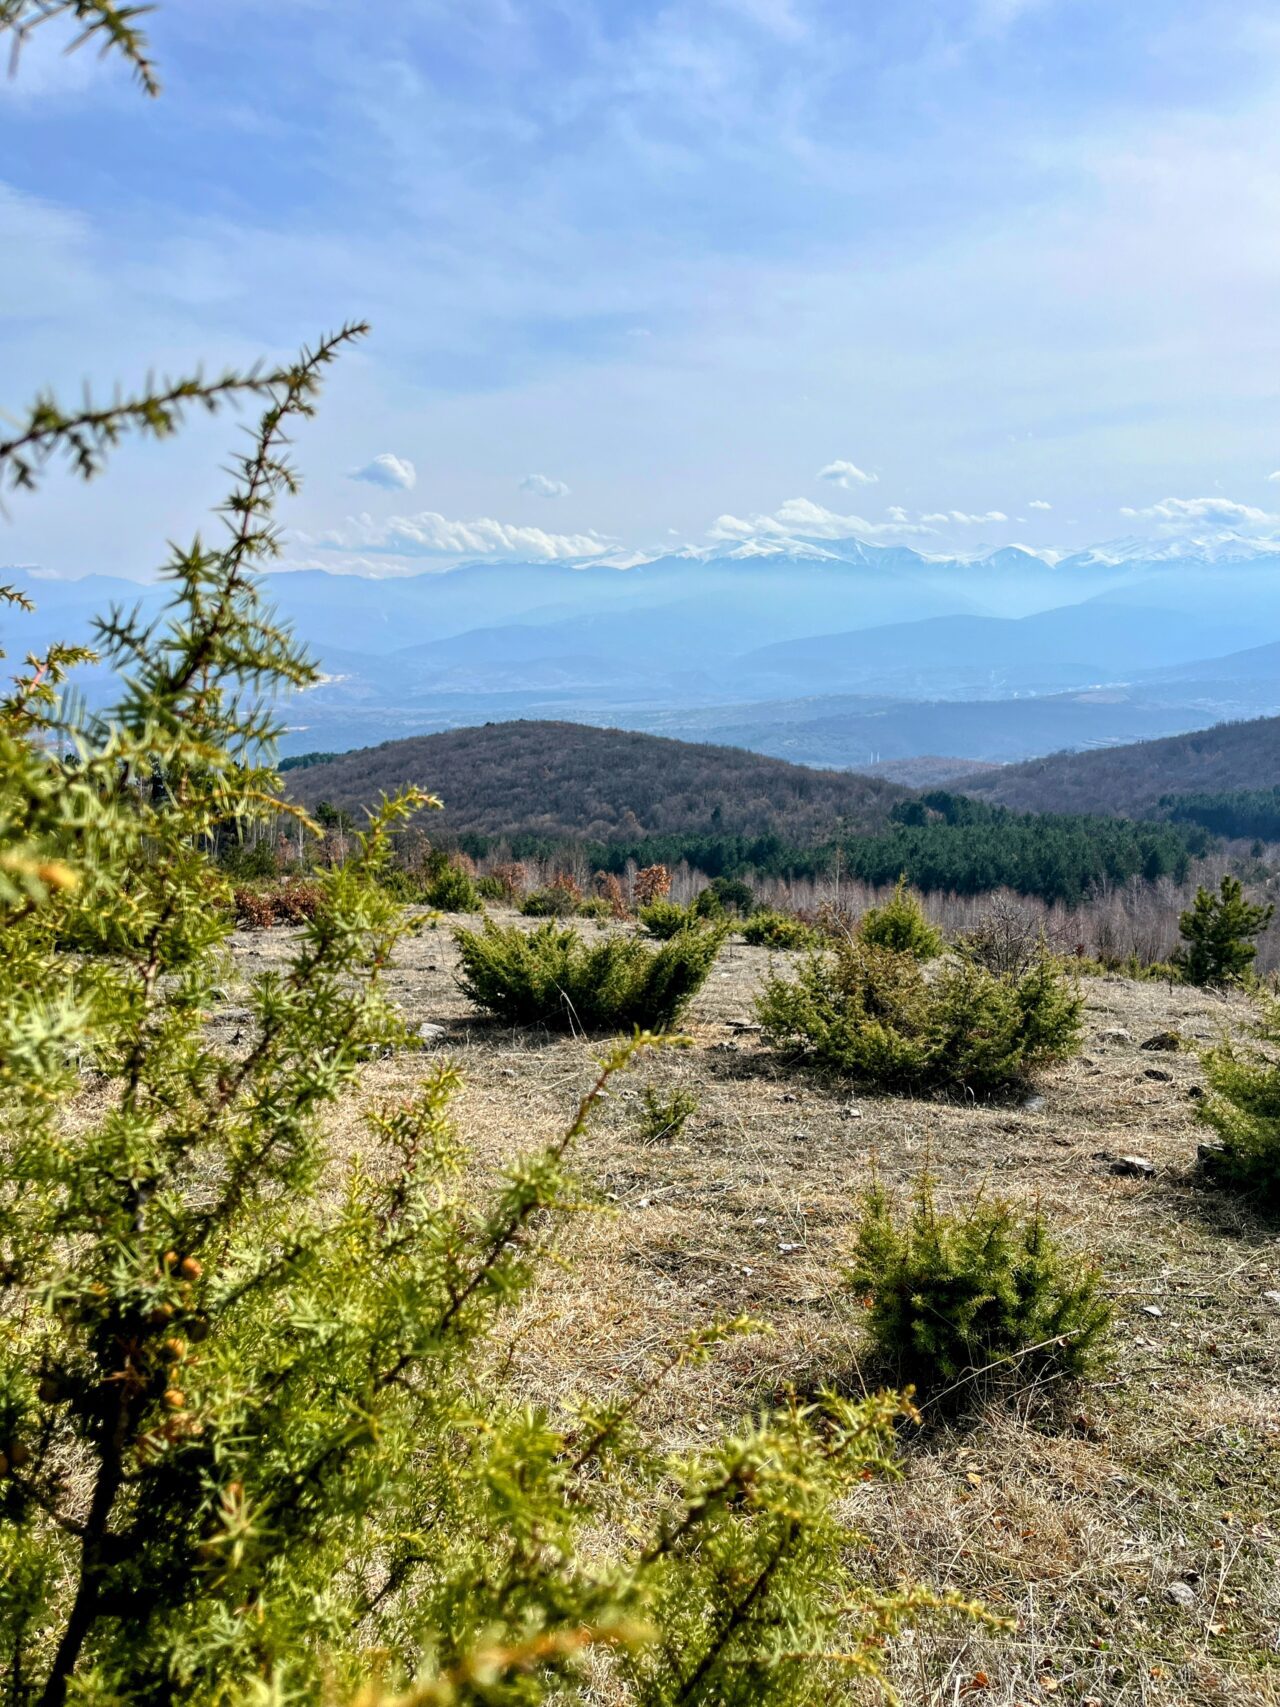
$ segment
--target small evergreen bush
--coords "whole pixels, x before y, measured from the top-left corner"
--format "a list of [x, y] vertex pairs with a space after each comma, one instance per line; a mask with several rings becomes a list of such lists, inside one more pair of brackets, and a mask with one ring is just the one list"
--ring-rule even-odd
[[1098, 1360], [1112, 1316], [1095, 1269], [1061, 1250], [1049, 1233], [1038, 1208], [1023, 1219], [1011, 1204], [978, 1196], [958, 1215], [939, 1214], [928, 1180], [922, 1180], [909, 1215], [899, 1221], [885, 1193], [877, 1187], [864, 1198], [848, 1284], [867, 1307], [870, 1335], [885, 1364], [926, 1399], [981, 1373], [1029, 1384], [1047, 1374], [1083, 1377]]
[[1274, 904], [1251, 904], [1244, 899], [1243, 886], [1238, 878], [1226, 873], [1216, 895], [1200, 886], [1192, 907], [1181, 915], [1180, 932], [1187, 944], [1175, 957], [1187, 982], [1198, 985], [1219, 985], [1242, 982], [1251, 969], [1257, 952], [1253, 939], [1268, 927], [1275, 913]]
[[1078, 1047], [1083, 1003], [1078, 993], [1047, 954], [1023, 977], [1000, 977], [963, 960], [953, 963], [931, 982], [914, 955], [869, 945], [857, 938], [846, 938], [807, 955], [793, 979], [771, 973], [756, 1002], [765, 1040], [885, 1090], [963, 1089], [976, 1094], [988, 1094], [1025, 1081], [1039, 1066], [1070, 1056]]
[[1184, 981], [1183, 968], [1174, 961], [1145, 961], [1136, 952], [1126, 954], [1108, 953], [1101, 955], [1078, 954], [1072, 957], [1070, 963], [1074, 971], [1083, 976], [1099, 978], [1118, 975], [1136, 982], [1161, 982], [1176, 984]]
[[407, 869], [403, 865], [390, 864], [380, 874], [379, 879], [380, 885], [388, 895], [403, 903], [414, 903], [421, 900], [423, 892], [423, 885], [420, 875]]
[[424, 899], [427, 905], [440, 911], [454, 913], [477, 913], [483, 911], [483, 903], [475, 882], [469, 873], [456, 864], [446, 863], [431, 880], [424, 891]]
[[553, 886], [529, 892], [519, 904], [519, 910], [524, 916], [550, 918], [563, 918], [576, 916], [581, 898], [577, 899], [563, 887]]
[[1203, 1057], [1211, 1093], [1198, 1108], [1198, 1117], [1216, 1131], [1223, 1147], [1206, 1156], [1206, 1172], [1221, 1182], [1258, 1195], [1258, 1202], [1271, 1215], [1280, 1211], [1280, 1004], [1270, 1000], [1264, 1007], [1256, 1030], [1259, 1041], [1270, 1048], [1246, 1050], [1227, 1042]]
[[721, 876], [713, 879], [698, 895], [695, 905], [701, 917], [716, 917], [729, 913], [743, 919], [750, 917], [757, 905], [755, 894], [748, 883], [741, 879]]
[[495, 875], [489, 874], [477, 878], [475, 884], [477, 894], [484, 900], [504, 902], [509, 899], [508, 891], [502, 880]]
[[803, 948], [813, 942], [813, 929], [794, 916], [763, 908], [748, 918], [742, 928], [742, 935], [746, 944], [784, 950]]
[[488, 921], [482, 933], [460, 929], [454, 934], [462, 956], [462, 989], [479, 1007], [512, 1024], [595, 1031], [639, 1028], [664, 1029], [677, 1019], [705, 981], [725, 936], [724, 930], [711, 927], [685, 929], [656, 949], [633, 937], [612, 936], [589, 946], [576, 931], [551, 922], [529, 931]]
[[640, 1130], [641, 1139], [647, 1143], [670, 1142], [680, 1138], [688, 1120], [697, 1110], [699, 1103], [696, 1095], [680, 1087], [664, 1096], [648, 1085], [642, 1092]]
[[669, 940], [681, 931], [696, 925], [700, 922], [700, 917], [693, 907], [687, 907], [666, 898], [661, 897], [637, 907], [637, 916], [648, 935], [662, 941]]
[[228, 875], [238, 883], [248, 884], [276, 878], [279, 873], [276, 847], [265, 837], [248, 844], [234, 841], [220, 851], [219, 862]]
[[905, 878], [900, 878], [891, 899], [879, 906], [869, 909], [858, 925], [858, 934], [862, 941], [870, 946], [908, 954], [922, 962], [936, 958], [945, 947], [943, 935], [926, 918], [920, 898], [907, 887]]

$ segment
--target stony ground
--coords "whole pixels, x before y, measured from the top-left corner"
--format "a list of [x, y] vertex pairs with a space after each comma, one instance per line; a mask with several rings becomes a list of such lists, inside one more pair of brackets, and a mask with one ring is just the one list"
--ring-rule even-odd
[[[987, 1395], [963, 1424], [934, 1423], [904, 1436], [902, 1480], [866, 1489], [854, 1517], [872, 1542], [871, 1568], [882, 1583], [906, 1577], [979, 1595], [1018, 1624], [1010, 1635], [943, 1626], [916, 1634], [893, 1655], [897, 1683], [908, 1703], [1210, 1704], [1280, 1703], [1280, 1334], [1278, 1229], [1196, 1182], [1198, 1060], [1193, 1047], [1173, 1054], [1139, 1047], [1163, 1029], [1203, 1046], [1248, 1024], [1244, 1001], [1162, 984], [1088, 979], [1086, 1048], [1021, 1104], [991, 1106], [869, 1097], [779, 1063], [746, 1027], [769, 954], [735, 944], [727, 949], [685, 1024], [695, 1047], [651, 1057], [619, 1082], [578, 1162], [603, 1207], [578, 1219], [563, 1246], [566, 1257], [512, 1326], [512, 1379], [539, 1398], [631, 1380], [682, 1331], [715, 1316], [748, 1312], [773, 1324], [770, 1336], [735, 1343], [718, 1360], [667, 1385], [654, 1400], [652, 1420], [675, 1443], [740, 1416], [787, 1383], [860, 1382], [861, 1312], [839, 1281], [857, 1195], [877, 1167], [884, 1182], [905, 1190], [927, 1165], [944, 1205], [981, 1186], [1042, 1207], [1064, 1240], [1101, 1263], [1117, 1311], [1113, 1367], [1077, 1394]], [[457, 1122], [474, 1149], [476, 1179], [556, 1134], [591, 1077], [598, 1043], [502, 1028], [477, 1017], [455, 984], [456, 952], [446, 924], [404, 945], [389, 984], [412, 1017], [445, 1028], [437, 1043], [464, 1071]], [[334, 1124], [335, 1157], [362, 1142], [358, 1102], [407, 1088], [423, 1069], [420, 1055], [371, 1063], [359, 1095]], [[689, 1089], [699, 1106], [675, 1141], [643, 1136], [640, 1097], [645, 1086]], [[237, 937], [240, 972], [260, 970], [286, 950], [285, 932]], [[1148, 1157], [1152, 1176], [1117, 1176], [1103, 1154]]]

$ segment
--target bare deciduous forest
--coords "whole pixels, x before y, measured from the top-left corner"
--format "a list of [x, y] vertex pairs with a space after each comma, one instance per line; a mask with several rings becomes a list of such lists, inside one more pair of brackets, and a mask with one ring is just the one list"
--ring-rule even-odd
[[1280, 762], [1280, 718], [1265, 718], [1226, 724], [1153, 741], [1077, 753], [1061, 753], [972, 775], [958, 783], [968, 794], [1019, 810], [1071, 813], [1113, 813], [1134, 818], [1163, 815], [1162, 800], [1169, 795], [1211, 793], [1256, 789], [1262, 781], [1273, 777]]
[[352, 812], [417, 777], [446, 799], [449, 830], [507, 836], [516, 828], [559, 838], [606, 840], [684, 831], [694, 825], [728, 834], [777, 834], [796, 842], [826, 835], [840, 822], [855, 830], [881, 827], [905, 789], [849, 772], [812, 770], [738, 749], [668, 741], [648, 735], [570, 723], [530, 721], [493, 724], [401, 741], [337, 756], [327, 762], [288, 771], [294, 795], [310, 805], [322, 800]]

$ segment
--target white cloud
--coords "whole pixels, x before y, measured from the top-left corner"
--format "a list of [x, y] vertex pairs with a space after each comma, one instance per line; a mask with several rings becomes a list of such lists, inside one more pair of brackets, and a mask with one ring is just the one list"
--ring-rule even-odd
[[926, 523], [954, 524], [963, 526], [1005, 522], [1009, 519], [1006, 514], [997, 510], [992, 510], [981, 513], [969, 513], [958, 510], [952, 510], [947, 512], [937, 512], [924, 515], [921, 519]]
[[564, 482], [552, 479], [543, 474], [535, 473], [526, 476], [520, 480], [519, 485], [522, 490], [533, 495], [548, 499], [569, 496], [570, 489]]
[[784, 501], [773, 514], [758, 514], [748, 518], [721, 515], [709, 532], [711, 538], [721, 540], [786, 539], [831, 540], [929, 534], [931, 528], [898, 520], [876, 523], [855, 515], [840, 515], [803, 497]]
[[350, 472], [349, 478], [392, 490], [412, 490], [417, 480], [416, 470], [412, 462], [388, 452], [379, 454], [363, 467]]
[[1280, 470], [1276, 470], [1266, 477], [1269, 482], [1273, 482], [1280, 483]]
[[1041, 500], [1030, 500], [1028, 503], [1028, 508], [1039, 511], [1048, 511], [1052, 509], [1052, 505], [1048, 502]]
[[866, 485], [878, 483], [879, 476], [873, 473], [867, 473], [848, 460], [835, 460], [818, 471], [817, 479], [830, 482], [847, 489], [853, 485]]
[[906, 523], [908, 520], [908, 513], [902, 506], [894, 505], [888, 507], [886, 512], [891, 521], [898, 523]]
[[349, 519], [342, 528], [311, 536], [295, 534], [299, 542], [332, 550], [361, 550], [407, 557], [509, 557], [548, 561], [595, 557], [610, 544], [599, 533], [555, 534], [536, 527], [511, 525], [487, 517], [468, 521], [451, 520], [436, 512], [427, 511], [408, 516], [394, 516], [381, 523], [367, 514]]
[[1147, 507], [1122, 507], [1120, 513], [1128, 518], [1154, 520], [1167, 526], [1183, 527], [1205, 522], [1214, 522], [1230, 526], [1273, 525], [1280, 522], [1280, 516], [1251, 505], [1243, 504], [1225, 498], [1206, 497], [1190, 499], [1167, 498]]

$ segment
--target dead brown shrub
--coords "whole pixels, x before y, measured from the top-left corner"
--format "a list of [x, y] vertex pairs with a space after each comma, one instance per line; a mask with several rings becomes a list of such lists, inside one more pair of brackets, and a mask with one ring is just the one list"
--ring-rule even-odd
[[637, 872], [634, 885], [634, 897], [637, 905], [645, 905], [669, 895], [672, 883], [671, 873], [664, 864], [657, 864], [643, 868]]

